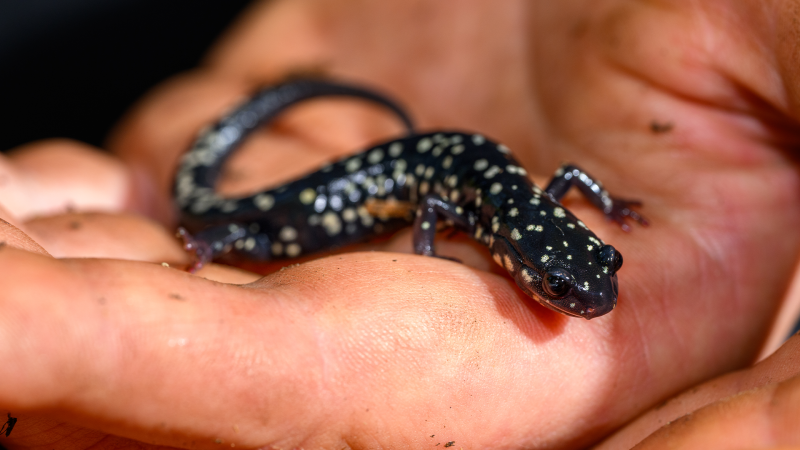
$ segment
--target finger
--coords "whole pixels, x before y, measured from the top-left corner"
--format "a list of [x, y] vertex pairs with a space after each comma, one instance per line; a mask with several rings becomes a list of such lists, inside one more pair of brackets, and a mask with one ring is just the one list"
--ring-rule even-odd
[[28, 144], [12, 150], [2, 165], [8, 165], [0, 183], [0, 192], [4, 193], [3, 204], [18, 219], [23, 220], [38, 216], [74, 211], [123, 211], [129, 206], [130, 176], [127, 170], [119, 160], [86, 144], [64, 139], [53, 139]]
[[[506, 441], [525, 446], [540, 439], [554, 439], [575, 421], [585, 421], [614, 404], [614, 396], [604, 396], [588, 408], [575, 409], [573, 404], [596, 393], [596, 383], [585, 383], [585, 373], [592, 373], [595, 380], [617, 375], [605, 336], [613, 329], [614, 320], [590, 328], [531, 303], [505, 278], [474, 271], [461, 264], [414, 256], [371, 254], [340, 255], [290, 268], [247, 287], [216, 284], [158, 265], [91, 260], [56, 261], [9, 249], [0, 252], [0, 281], [5, 286], [0, 321], [0, 359], [16, 361], [1, 368], [0, 405], [23, 414], [38, 413], [121, 436], [168, 445], [216, 446], [215, 441], [238, 446], [314, 447], [396, 445], [406, 441], [416, 446], [455, 441], [484, 446]], [[578, 358], [569, 349], [579, 345], [586, 358]], [[568, 391], [551, 389], [555, 385], [570, 386]], [[49, 283], [27, 282], [44, 277]]]
[[[724, 375], [692, 388], [681, 394], [666, 401], [647, 412], [606, 439], [596, 449], [601, 450], [619, 448], [631, 448], [667, 424], [714, 404], [724, 404], [724, 399], [736, 396], [742, 393], [764, 388], [764, 395], [776, 388], [772, 384], [786, 381], [800, 376], [800, 368], [794, 363], [800, 354], [800, 335], [795, 335], [784, 343], [774, 354], [750, 368]], [[751, 430], [755, 437], [759, 433], [752, 427], [746, 427], [745, 430]], [[723, 443], [716, 443], [708, 447], [724, 447]], [[763, 442], [751, 445], [755, 448], [767, 444]], [[754, 423], [764, 423], [759, 420], [754, 419]]]
[[797, 426], [797, 418], [800, 413], [800, 375], [783, 382], [771, 384], [718, 401], [665, 426], [634, 447], [636, 449], [670, 449], [679, 448], [688, 450], [716, 448], [796, 448], [800, 443], [800, 433]]
[[19, 228], [9, 222], [0, 218], [0, 247], [11, 247], [42, 255], [48, 255], [48, 252], [39, 244]]

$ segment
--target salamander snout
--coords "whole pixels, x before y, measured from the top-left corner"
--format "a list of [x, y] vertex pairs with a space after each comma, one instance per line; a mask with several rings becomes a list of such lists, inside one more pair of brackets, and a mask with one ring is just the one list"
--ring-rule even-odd
[[623, 261], [622, 255], [611, 245], [603, 245], [598, 252], [598, 260], [602, 266], [608, 268], [609, 272], [613, 275], [621, 268]]

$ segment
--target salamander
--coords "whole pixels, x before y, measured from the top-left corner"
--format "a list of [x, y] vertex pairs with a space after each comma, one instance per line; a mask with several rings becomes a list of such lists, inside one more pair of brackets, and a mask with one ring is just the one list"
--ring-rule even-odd
[[[409, 118], [395, 102], [364, 88], [317, 80], [294, 80], [264, 89], [200, 135], [182, 159], [175, 181], [175, 199], [180, 211], [185, 248], [196, 253], [194, 269], [223, 254], [258, 261], [296, 257], [360, 242], [413, 224], [413, 244], [415, 253], [435, 257], [434, 237], [440, 225], [453, 227], [466, 233], [490, 249], [493, 259], [513, 277], [520, 289], [546, 307], [567, 315], [592, 319], [615, 309], [618, 293], [617, 273], [624, 259], [613, 246], [605, 244], [587, 226], [559, 202], [573, 185], [608, 217], [627, 230], [626, 217], [645, 225], [647, 221], [632, 208], [639, 203], [612, 197], [595, 178], [573, 164], [560, 167], [544, 190], [535, 185], [507, 147], [476, 133], [445, 131], [416, 134]], [[224, 162], [249, 133], [268, 122], [283, 110], [305, 99], [333, 95], [356, 97], [379, 103], [395, 112], [410, 130], [408, 136], [380, 143], [284, 185], [240, 198], [222, 198], [213, 189]]]

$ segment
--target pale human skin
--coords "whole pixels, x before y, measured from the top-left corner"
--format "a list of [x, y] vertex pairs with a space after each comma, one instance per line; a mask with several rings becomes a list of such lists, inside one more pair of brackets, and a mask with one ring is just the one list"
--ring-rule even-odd
[[[108, 142], [116, 160], [71, 142], [44, 142], [2, 161], [3, 246], [0, 256], [0, 409], [20, 418], [11, 436], [0, 440], [6, 448], [134, 448], [164, 446], [203, 448], [431, 448], [455, 441], [454, 448], [580, 448], [609, 437], [602, 448], [630, 448], [668, 421], [745, 389], [762, 389], [714, 404], [642, 443], [645, 448], [662, 448], [682, 438], [686, 448], [715, 448], [714, 442], [734, 442], [744, 449], [800, 445], [800, 436], [785, 424], [798, 415], [798, 338], [760, 365], [740, 372], [757, 358], [783, 304], [800, 248], [800, 174], [793, 159], [800, 104], [793, 44], [798, 2], [684, 1], [659, 2], [481, 1], [394, 2], [285, 0], [257, 5], [212, 50], [203, 68], [166, 82], [134, 108]], [[169, 192], [176, 159], [197, 132], [258, 86], [301, 70], [320, 70], [331, 76], [375, 86], [403, 100], [422, 127], [477, 130], [507, 144], [541, 184], [562, 160], [581, 164], [618, 194], [641, 199], [652, 226], [626, 235], [576, 195], [564, 204], [624, 255], [618, 309], [591, 322], [565, 317], [535, 304], [492, 264], [488, 251], [464, 238], [440, 239], [439, 252], [462, 259], [465, 264], [411, 255], [409, 231], [361, 248], [386, 251], [339, 254], [303, 263], [265, 277], [216, 266], [197, 277], [178, 270], [189, 261], [172, 236], [175, 224]], [[232, 161], [219, 189], [231, 195], [280, 183], [337, 156], [400, 132], [400, 124], [379, 109], [353, 101], [328, 100], [302, 105], [253, 138]], [[68, 156], [56, 171], [36, 151]], [[728, 372], [725, 376], [658, 407], [683, 390]], [[283, 264], [249, 268], [267, 273]]]

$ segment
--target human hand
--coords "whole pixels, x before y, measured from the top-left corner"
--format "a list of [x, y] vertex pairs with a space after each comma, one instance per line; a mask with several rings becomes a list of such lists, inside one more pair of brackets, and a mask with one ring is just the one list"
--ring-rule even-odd
[[[757, 15], [739, 3], [673, 4], [664, 8], [619, 2], [589, 7], [575, 3], [446, 4], [337, 3], [275, 2], [259, 8], [218, 46], [203, 69], [167, 84], [144, 101], [121, 128], [111, 145], [134, 170], [136, 208], [169, 224], [171, 179], [176, 159], [195, 133], [258, 84], [279, 79], [288, 72], [321, 65], [331, 75], [380, 87], [409, 105], [423, 128], [455, 127], [478, 130], [509, 145], [530, 171], [544, 177], [563, 159], [583, 164], [615, 193], [642, 198], [653, 227], [625, 235], [576, 197], [564, 204], [625, 255], [618, 309], [612, 314], [588, 323], [559, 316], [526, 299], [508, 279], [445, 261], [383, 253], [333, 256], [279, 272], [245, 288], [213, 284], [163, 267], [102, 261], [52, 261], [8, 251], [19, 272], [7, 271], [3, 282], [48, 277], [59, 280], [58, 289], [30, 285], [4, 297], [15, 317], [26, 311], [54, 311], [23, 328], [32, 348], [73, 358], [37, 358], [9, 373], [15, 392], [0, 390], [0, 404], [147, 442], [214, 446], [216, 439], [239, 446], [312, 447], [418, 447], [453, 441], [460, 447], [570, 447], [590, 444], [655, 403], [689, 385], [751, 362], [774, 315], [797, 253], [797, 213], [784, 207], [797, 201], [797, 172], [788, 159], [792, 90], [781, 91], [780, 76], [758, 72], [790, 73], [788, 51], [773, 45], [762, 23], [779, 18]], [[255, 136], [230, 162], [220, 190], [231, 195], [277, 183], [397, 130], [391, 119], [351, 102], [322, 101], [297, 107], [270, 130]], [[475, 244], [441, 248], [478, 268], [493, 267], [487, 253]], [[58, 373], [62, 367], [80, 367], [53, 391], [49, 379], [29, 379], [25, 373]], [[401, 233], [378, 248], [408, 252], [408, 233]], [[64, 312], [64, 292], [76, 292], [72, 309]], [[56, 326], [68, 320], [88, 324], [82, 330]], [[70, 338], [52, 344], [54, 328]], [[125, 441], [99, 434], [107, 446]], [[744, 34], [762, 46], [732, 38]], [[36, 369], [43, 359], [53, 365]]]

